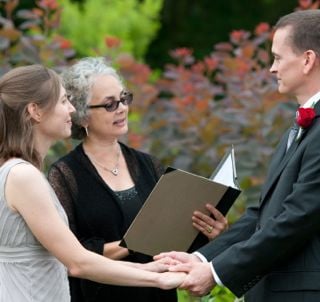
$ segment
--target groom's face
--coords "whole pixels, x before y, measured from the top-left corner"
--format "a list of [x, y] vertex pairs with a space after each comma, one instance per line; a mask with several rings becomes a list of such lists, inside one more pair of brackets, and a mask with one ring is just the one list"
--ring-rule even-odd
[[301, 91], [304, 85], [303, 82], [304, 76], [303, 69], [305, 60], [304, 53], [299, 54], [293, 50], [290, 36], [291, 32], [291, 27], [287, 26], [282, 28], [277, 29], [275, 33], [273, 38], [272, 49], [272, 53], [274, 57], [274, 61], [269, 71], [275, 75], [276, 75], [278, 83], [278, 89], [280, 93], [287, 93], [292, 95], [297, 96], [302, 93]]

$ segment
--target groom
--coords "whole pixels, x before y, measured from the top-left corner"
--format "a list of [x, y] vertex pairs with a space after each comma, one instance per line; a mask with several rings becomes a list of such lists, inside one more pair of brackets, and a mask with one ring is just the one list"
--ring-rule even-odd
[[184, 271], [189, 274], [181, 287], [188, 290], [194, 295], [205, 295], [217, 284], [226, 286], [238, 297], [245, 295], [246, 302], [320, 302], [320, 117], [320, 40], [320, 9], [294, 12], [281, 18], [276, 25], [272, 46], [274, 61], [270, 69], [277, 79], [279, 92], [294, 95], [299, 105], [298, 131], [287, 131], [280, 141], [269, 166], [269, 171], [263, 187], [258, 205], [248, 208], [246, 212], [228, 231], [193, 254], [178, 252], [163, 253], [155, 257], [157, 259], [170, 256], [177, 265], [171, 267], [171, 271]]

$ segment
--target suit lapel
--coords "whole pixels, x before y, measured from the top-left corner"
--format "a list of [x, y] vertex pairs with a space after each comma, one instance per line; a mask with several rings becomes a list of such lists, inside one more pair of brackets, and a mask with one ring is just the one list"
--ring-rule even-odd
[[273, 174], [276, 169], [280, 164], [285, 155], [288, 137], [290, 130], [288, 130], [283, 136], [276, 149], [273, 156], [272, 157], [271, 162], [269, 167], [268, 172], [266, 179], [270, 179], [271, 175]]
[[[288, 162], [295, 152], [297, 148], [301, 142], [307, 134], [312, 125], [308, 128], [303, 130], [299, 139], [297, 140], [295, 139], [290, 147], [286, 153], [285, 152], [286, 145], [289, 131], [285, 137], [286, 138], [285, 142], [282, 142], [281, 147], [278, 152], [275, 153], [275, 160], [272, 162], [266, 182], [262, 190], [261, 197], [260, 201], [263, 202], [267, 194], [282, 172], [288, 163]], [[320, 100], [315, 106], [316, 118], [319, 118], [320, 114]], [[284, 152], [286, 154], [283, 156]]]
[[282, 145], [278, 152], [276, 152], [280, 154], [275, 154], [275, 159], [270, 167], [270, 170], [267, 179], [267, 181], [264, 186], [261, 195], [261, 201], [262, 203], [267, 194], [270, 189], [285, 167], [297, 148], [299, 144], [300, 140], [298, 141], [294, 141], [286, 153], [286, 148], [288, 135], [286, 135], [284, 141], [283, 139]]

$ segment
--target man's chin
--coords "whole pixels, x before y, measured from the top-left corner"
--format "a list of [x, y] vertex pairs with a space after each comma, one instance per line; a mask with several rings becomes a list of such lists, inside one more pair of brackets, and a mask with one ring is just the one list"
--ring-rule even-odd
[[285, 87], [279, 86], [278, 87], [278, 92], [282, 94], [284, 94], [288, 93], [287, 89], [283, 88]]

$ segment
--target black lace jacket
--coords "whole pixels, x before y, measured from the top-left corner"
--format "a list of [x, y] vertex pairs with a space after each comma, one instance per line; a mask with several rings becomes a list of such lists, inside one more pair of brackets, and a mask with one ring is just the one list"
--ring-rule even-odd
[[[99, 254], [103, 254], [104, 243], [121, 240], [131, 221], [126, 218], [125, 208], [120, 205], [117, 195], [108, 186], [100, 176], [84, 152], [81, 143], [75, 149], [52, 165], [48, 175], [49, 181], [54, 189], [69, 218], [69, 224], [71, 229], [80, 241], [86, 248]], [[70, 278], [71, 293], [73, 302], [88, 301], [130, 301], [134, 296], [136, 301], [177, 301], [175, 290], [167, 291], [151, 288], [123, 287], [104, 285], [89, 281]], [[164, 171], [164, 168], [157, 159], [147, 154], [131, 148], [123, 144], [120, 144], [122, 152], [125, 158], [129, 171], [134, 182], [138, 197], [141, 202], [141, 206]], [[143, 263], [153, 260], [148, 256], [137, 253], [132, 253], [123, 260]], [[81, 297], [83, 293], [85, 299]]]

